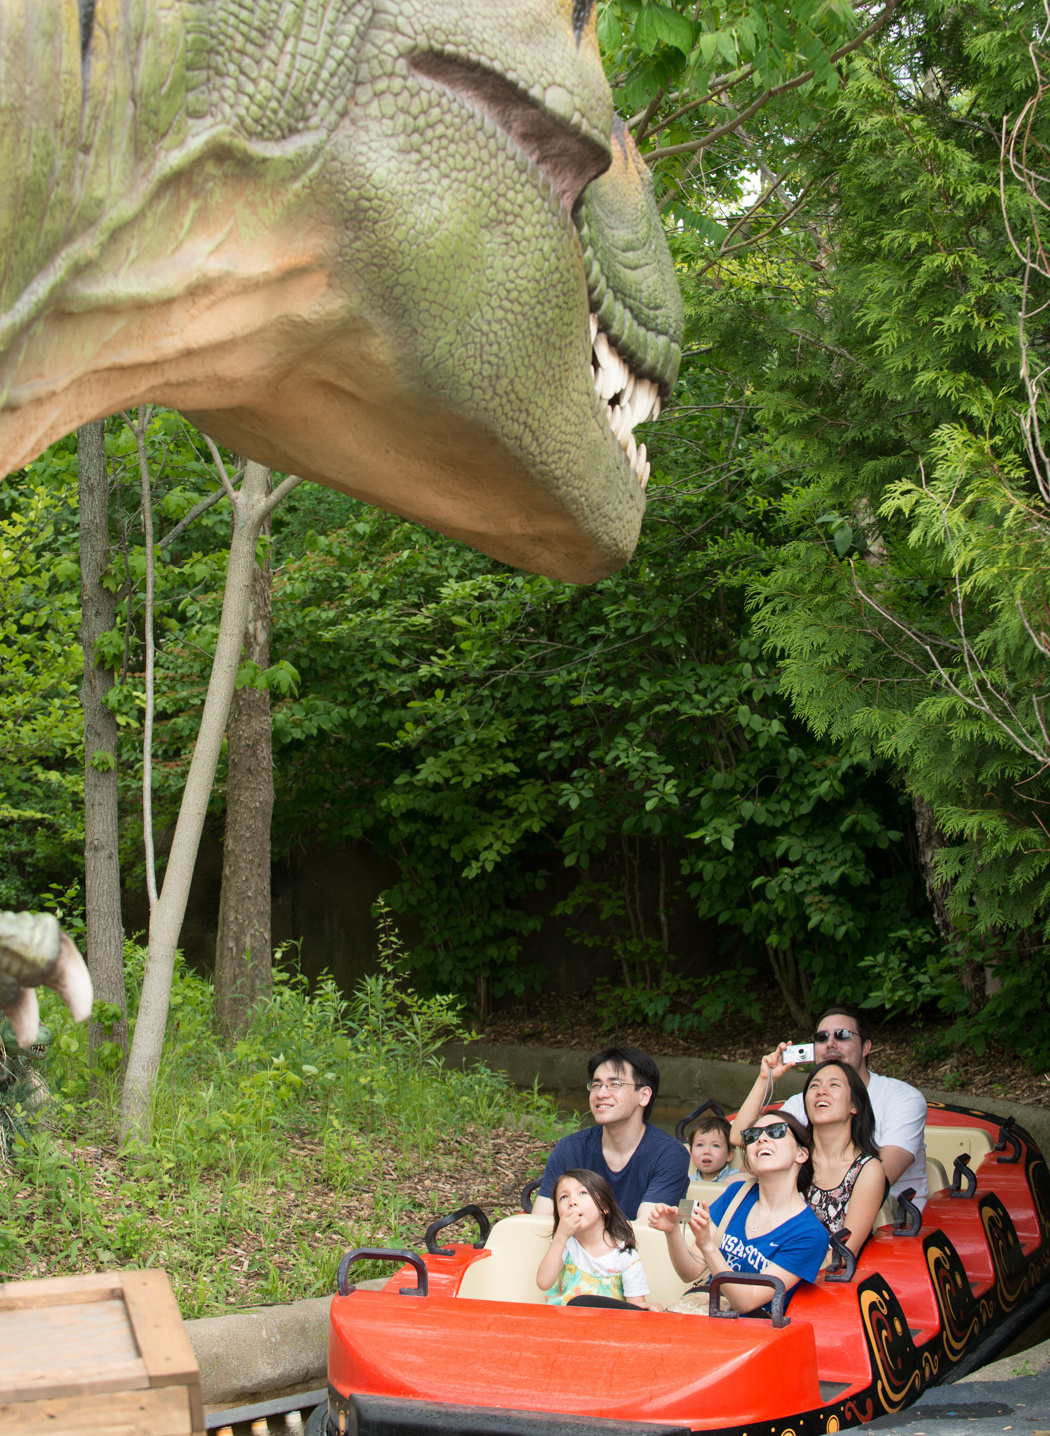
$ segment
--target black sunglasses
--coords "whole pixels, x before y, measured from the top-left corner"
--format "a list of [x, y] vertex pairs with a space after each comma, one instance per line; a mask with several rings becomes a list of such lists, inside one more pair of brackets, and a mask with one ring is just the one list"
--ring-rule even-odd
[[765, 1134], [774, 1140], [780, 1140], [791, 1130], [785, 1121], [779, 1121], [762, 1126], [754, 1126], [744, 1129], [741, 1135], [745, 1146], [750, 1146]]
[[840, 1042], [847, 1042], [854, 1036], [860, 1034], [851, 1029], [841, 1028], [836, 1028], [829, 1032], [825, 1030], [819, 1031], [814, 1034], [814, 1043], [824, 1044], [832, 1038]]

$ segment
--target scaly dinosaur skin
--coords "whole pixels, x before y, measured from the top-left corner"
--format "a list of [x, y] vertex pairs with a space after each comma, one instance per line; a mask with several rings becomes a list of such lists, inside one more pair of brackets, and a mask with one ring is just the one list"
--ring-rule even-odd
[[80, 423], [149, 400], [182, 410], [216, 439], [261, 462], [317, 480], [461, 539], [506, 562], [572, 581], [589, 581], [616, 570], [634, 550], [648, 469], [629, 432], [671, 389], [680, 357], [682, 306], [643, 164], [613, 113], [596, 43], [593, 0], [93, 0], [0, 0], [0, 474], [20, 466]]
[[50, 986], [62, 997], [76, 1020], [85, 1020], [91, 1014], [92, 986], [86, 966], [77, 948], [52, 915], [0, 912], [0, 1008], [10, 1021], [20, 1048], [27, 1049], [36, 1039], [38, 1027], [38, 1008], [35, 988], [42, 985]]

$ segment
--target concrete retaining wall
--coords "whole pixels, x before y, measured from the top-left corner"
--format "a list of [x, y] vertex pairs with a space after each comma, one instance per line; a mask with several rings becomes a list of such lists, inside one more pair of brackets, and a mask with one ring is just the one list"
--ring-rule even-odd
[[[449, 1065], [461, 1066], [482, 1062], [494, 1070], [504, 1071], [517, 1086], [532, 1086], [536, 1081], [542, 1091], [583, 1090], [588, 1053], [582, 1050], [519, 1045], [478, 1043], [472, 1044], [449, 1044], [441, 1050]], [[661, 1075], [660, 1098], [695, 1107], [706, 1098], [713, 1098], [727, 1108], [737, 1108], [750, 1091], [757, 1073], [757, 1065], [717, 1060], [657, 1056]], [[1034, 1107], [994, 1098], [922, 1087], [927, 1100], [988, 1111], [1002, 1117], [1012, 1115], [1032, 1136], [1045, 1153], [1050, 1153], [1050, 1108]], [[789, 1073], [777, 1084], [776, 1097], [782, 1098], [802, 1090], [804, 1078]]]

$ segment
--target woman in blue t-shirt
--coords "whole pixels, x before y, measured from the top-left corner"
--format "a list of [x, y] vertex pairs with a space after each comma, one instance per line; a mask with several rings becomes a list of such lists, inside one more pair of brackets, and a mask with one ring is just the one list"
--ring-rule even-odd
[[[829, 1247], [828, 1233], [804, 1196], [812, 1182], [812, 1164], [806, 1130], [796, 1119], [775, 1109], [763, 1111], [743, 1133], [744, 1167], [756, 1179], [741, 1200], [735, 1183], [709, 1207], [700, 1203], [689, 1224], [698, 1251], [690, 1252], [685, 1243], [675, 1207], [656, 1205], [650, 1217], [650, 1225], [664, 1232], [674, 1268], [681, 1279], [695, 1282], [707, 1271], [713, 1276], [730, 1271], [761, 1273], [776, 1276], [783, 1282], [789, 1302], [800, 1280], [814, 1281]], [[771, 1291], [761, 1286], [729, 1283], [722, 1287], [722, 1295], [739, 1314], [757, 1313], [769, 1305]], [[735, 1205], [723, 1231], [722, 1218]]]

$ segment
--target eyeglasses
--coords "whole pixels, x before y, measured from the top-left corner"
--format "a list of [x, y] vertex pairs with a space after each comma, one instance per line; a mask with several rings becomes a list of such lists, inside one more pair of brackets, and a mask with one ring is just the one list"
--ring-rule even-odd
[[837, 1028], [829, 1032], [825, 1030], [819, 1031], [814, 1034], [814, 1043], [824, 1044], [832, 1038], [840, 1042], [847, 1042], [854, 1036], [859, 1036], [859, 1033], [851, 1029]]
[[760, 1127], [754, 1126], [744, 1129], [741, 1135], [745, 1146], [750, 1146], [763, 1136], [767, 1136], [774, 1140], [779, 1140], [785, 1137], [790, 1130], [788, 1124], [783, 1121], [778, 1121]]
[[601, 1081], [595, 1080], [588, 1081], [585, 1085], [585, 1089], [589, 1093], [605, 1089], [613, 1092], [617, 1092], [626, 1087], [636, 1088], [643, 1084], [639, 1084], [621, 1079], [610, 1079]]

